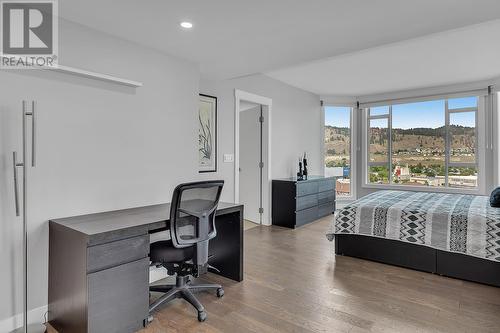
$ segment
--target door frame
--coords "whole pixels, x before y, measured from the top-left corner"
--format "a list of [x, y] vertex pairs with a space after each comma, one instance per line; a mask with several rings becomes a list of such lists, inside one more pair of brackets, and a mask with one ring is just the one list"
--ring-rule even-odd
[[271, 137], [272, 99], [267, 97], [258, 95], [241, 90], [235, 89], [234, 93], [235, 99], [235, 106], [234, 141], [235, 145], [234, 150], [235, 154], [234, 163], [234, 199], [235, 203], [239, 203], [239, 191], [240, 187], [239, 180], [240, 180], [239, 173], [240, 163], [239, 159], [240, 155], [239, 149], [240, 139], [240, 102], [245, 101], [255, 103], [263, 106], [267, 111], [267, 119], [263, 120], [267, 123], [267, 164], [264, 164], [264, 168], [267, 169], [267, 177], [263, 176], [263, 183], [268, 185], [268, 192], [267, 209], [264, 209], [264, 212], [262, 216], [262, 225], [271, 225], [271, 181], [272, 177], [271, 162], [271, 144], [272, 140]]

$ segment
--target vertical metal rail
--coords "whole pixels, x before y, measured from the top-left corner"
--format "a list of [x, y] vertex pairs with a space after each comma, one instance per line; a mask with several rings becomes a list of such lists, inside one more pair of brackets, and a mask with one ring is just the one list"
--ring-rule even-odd
[[23, 170], [22, 176], [23, 182], [22, 204], [23, 222], [23, 325], [22, 330], [17, 330], [14, 332], [22, 332], [26, 333], [30, 332], [45, 332], [45, 326], [41, 325], [28, 326], [28, 320], [27, 316], [28, 312], [28, 230], [27, 226], [28, 216], [28, 191], [28, 179], [26, 166], [26, 162], [28, 157], [27, 122], [26, 117], [31, 116], [31, 122], [32, 138], [31, 142], [32, 146], [31, 155], [31, 166], [35, 168], [36, 162], [36, 140], [35, 136], [36, 132], [36, 116], [35, 110], [36, 106], [33, 100], [31, 104], [31, 111], [28, 111], [27, 102], [23, 100], [22, 105], [22, 156], [23, 160], [20, 162], [17, 161], [17, 152], [13, 151], [14, 182], [15, 190], [14, 188], [16, 211], [16, 216], [19, 216], [19, 196], [18, 183], [17, 168], [22, 166]]
[[26, 101], [23, 101], [22, 126], [22, 132], [23, 140], [22, 145], [23, 150], [22, 154], [23, 158], [22, 166], [23, 168], [23, 199], [23, 268], [24, 272], [23, 277], [23, 284], [24, 292], [23, 290], [24, 320], [24, 329], [27, 333], [27, 324], [28, 302], [28, 282], [27, 271], [28, 267], [27, 258], [28, 247], [27, 240], [27, 232], [28, 234], [27, 225], [27, 185], [26, 161], [27, 142], [26, 137], [26, 111], [27, 107], [26, 105]]

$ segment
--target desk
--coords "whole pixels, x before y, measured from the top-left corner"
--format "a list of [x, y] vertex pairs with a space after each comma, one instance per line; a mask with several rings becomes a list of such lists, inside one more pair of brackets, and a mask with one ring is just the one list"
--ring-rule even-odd
[[[60, 333], [92, 332], [96, 333], [127, 332], [134, 332], [140, 329], [148, 315], [149, 297], [149, 233], [169, 228], [170, 203], [50, 220], [49, 224], [49, 275], [48, 306], [50, 323]], [[219, 203], [215, 221], [217, 236], [209, 242], [210, 264], [219, 269], [222, 276], [238, 281], [243, 281], [243, 205]]]

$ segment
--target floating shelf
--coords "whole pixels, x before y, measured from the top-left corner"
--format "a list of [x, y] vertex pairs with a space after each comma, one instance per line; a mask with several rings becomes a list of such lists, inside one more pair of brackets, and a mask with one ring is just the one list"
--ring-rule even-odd
[[45, 68], [46, 69], [57, 72], [78, 76], [87, 78], [92, 79], [104, 81], [108, 82], [127, 86], [136, 88], [138, 87], [142, 87], [144, 83], [131, 80], [120, 78], [113, 76], [89, 71], [68, 66], [58, 65], [58, 67]]

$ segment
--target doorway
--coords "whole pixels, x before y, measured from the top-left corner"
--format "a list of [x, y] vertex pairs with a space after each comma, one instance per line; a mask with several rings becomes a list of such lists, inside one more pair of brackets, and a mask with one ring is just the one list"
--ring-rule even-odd
[[270, 137], [269, 133], [270, 127], [270, 121], [271, 99], [236, 90], [235, 125], [235, 201], [244, 205], [244, 216], [246, 229], [259, 225], [271, 225], [270, 212]]

